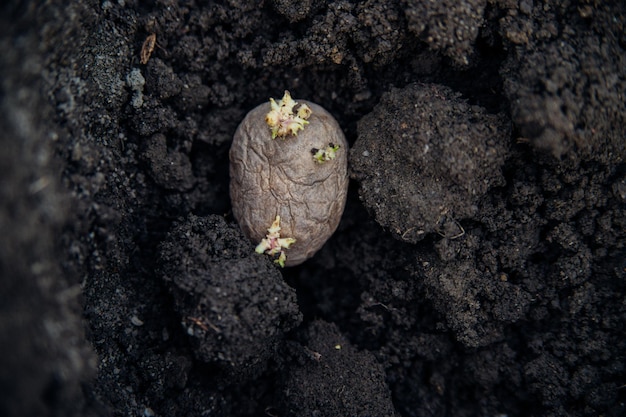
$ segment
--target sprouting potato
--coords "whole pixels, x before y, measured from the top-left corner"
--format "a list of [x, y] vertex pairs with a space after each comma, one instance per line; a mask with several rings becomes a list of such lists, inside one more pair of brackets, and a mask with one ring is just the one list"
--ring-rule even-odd
[[257, 252], [268, 254], [278, 265], [291, 266], [298, 265], [315, 254], [336, 230], [345, 206], [348, 184], [347, 161], [348, 144], [336, 120], [322, 106], [303, 100], [293, 100], [287, 90], [283, 99], [260, 105], [249, 112], [236, 130], [230, 152], [230, 192], [234, 216], [245, 235], [257, 244]]

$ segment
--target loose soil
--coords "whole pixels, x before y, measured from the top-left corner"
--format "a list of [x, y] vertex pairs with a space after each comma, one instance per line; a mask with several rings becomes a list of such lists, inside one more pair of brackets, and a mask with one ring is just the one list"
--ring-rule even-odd
[[[11, 0], [0, 5], [0, 232], [0, 415], [7, 416], [624, 416], [626, 411], [626, 8], [624, 1], [480, 0], [427, 2], [419, 0], [322, 1], [318, 0], [215, 1], [129, 0], [27, 2]], [[314, 257], [297, 267], [280, 269], [244, 237], [230, 212], [228, 153], [235, 129], [248, 111], [285, 90], [325, 107], [339, 122], [350, 144], [348, 201], [337, 231]]]

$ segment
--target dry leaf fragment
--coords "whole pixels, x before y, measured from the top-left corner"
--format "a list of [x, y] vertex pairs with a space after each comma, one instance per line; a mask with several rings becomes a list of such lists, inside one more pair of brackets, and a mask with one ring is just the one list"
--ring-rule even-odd
[[145, 65], [149, 61], [150, 57], [153, 52], [156, 45], [156, 33], [152, 33], [147, 37], [142, 46], [140, 54], [140, 60], [141, 64]]

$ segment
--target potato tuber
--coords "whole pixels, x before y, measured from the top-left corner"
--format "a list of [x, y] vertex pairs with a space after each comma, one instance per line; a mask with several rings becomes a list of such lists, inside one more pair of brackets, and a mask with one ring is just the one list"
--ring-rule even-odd
[[[337, 228], [345, 205], [348, 185], [347, 162], [348, 144], [336, 120], [321, 106], [302, 100], [293, 101], [287, 91], [282, 100], [259, 105], [248, 113], [236, 130], [230, 152], [230, 192], [234, 216], [245, 235], [255, 243], [260, 253], [265, 246], [276, 263], [287, 266], [298, 265], [315, 254]], [[284, 242], [291, 241], [287, 246], [271, 245], [272, 240], [280, 237]]]

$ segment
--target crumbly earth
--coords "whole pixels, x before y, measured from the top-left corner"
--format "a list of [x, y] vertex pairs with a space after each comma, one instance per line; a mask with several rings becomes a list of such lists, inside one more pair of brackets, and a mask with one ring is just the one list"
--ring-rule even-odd
[[182, 320], [183, 327], [189, 336], [195, 355], [199, 360], [218, 365], [233, 377], [246, 378], [265, 369], [268, 359], [275, 354], [276, 348], [284, 334], [300, 324], [302, 317], [296, 302], [295, 290], [286, 284], [278, 270], [267, 263], [251, 249], [251, 245], [241, 244], [246, 239], [235, 225], [227, 225], [222, 217], [213, 215], [202, 218], [191, 215], [186, 220], [174, 224], [170, 233], [160, 248], [160, 271], [164, 280], [169, 283], [175, 307]]
[[351, 151], [352, 176], [360, 183], [360, 194], [366, 206], [372, 210], [378, 223], [387, 228], [401, 240], [415, 243], [434, 232], [448, 239], [462, 237], [464, 232], [458, 221], [474, 218], [478, 210], [478, 204], [489, 190], [504, 183], [502, 167], [508, 154], [510, 132], [508, 119], [486, 114], [482, 108], [469, 105], [450, 89], [436, 84], [412, 84], [401, 90], [394, 89], [382, 96], [380, 104], [369, 114], [362, 118], [358, 125], [358, 139]]
[[[481, 0], [431, 2], [412, 0], [330, 1], [296, 0], [187, 2], [126, 0], [25, 2], [13, 0], [0, 4], [0, 202], [0, 416], [281, 416], [392, 415], [625, 416], [626, 302], [626, 145], [623, 129], [626, 119], [626, 6], [623, 1]], [[336, 233], [315, 256], [300, 266], [280, 271], [242, 236], [229, 210], [228, 150], [236, 127], [250, 108], [285, 91], [324, 106], [338, 121], [355, 150], [347, 206]], [[435, 205], [423, 212], [399, 197], [420, 193], [420, 180], [454, 211], [452, 220], [431, 226]], [[142, 44], [153, 33], [157, 41], [146, 64], [140, 63]], [[428, 159], [434, 155], [467, 157], [464, 171], [449, 160]], [[429, 218], [419, 240], [407, 232], [412, 224]], [[400, 131], [404, 122], [411, 129], [401, 142], [387, 133]], [[426, 143], [437, 152], [425, 157], [415, 152]], [[374, 179], [383, 191], [370, 198]], [[498, 135], [481, 135], [493, 124]], [[428, 97], [429, 103], [411, 102], [414, 97]], [[426, 138], [424, 129], [439, 133]]]
[[[301, 333], [302, 343], [294, 342], [285, 345], [284, 357], [289, 364], [287, 372], [281, 374], [280, 387], [281, 391], [279, 410], [288, 410], [284, 416], [320, 415], [396, 417], [396, 413], [392, 402], [391, 393], [387, 384], [384, 369], [373, 354], [366, 350], [360, 351], [349, 342], [335, 324], [314, 320]], [[335, 392], [331, 397], [327, 392]]]

